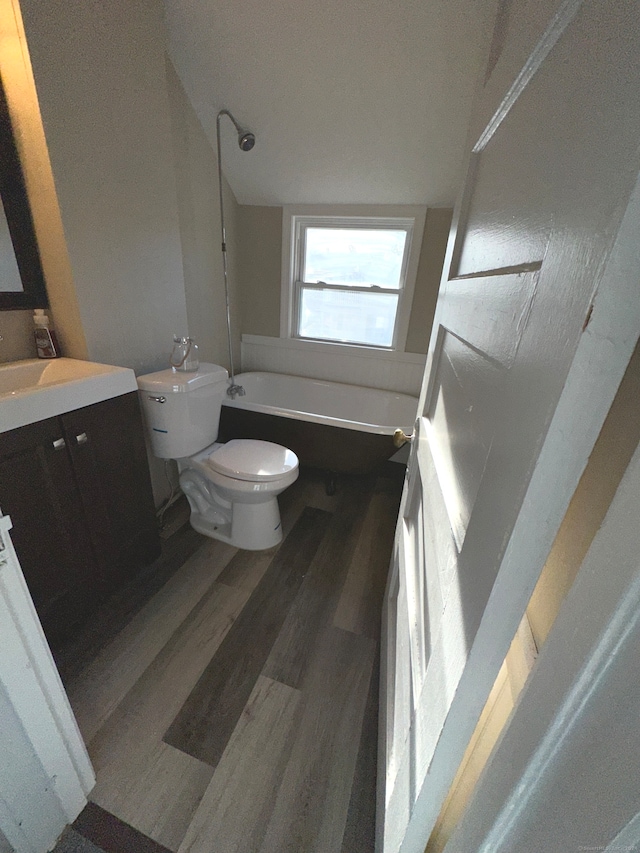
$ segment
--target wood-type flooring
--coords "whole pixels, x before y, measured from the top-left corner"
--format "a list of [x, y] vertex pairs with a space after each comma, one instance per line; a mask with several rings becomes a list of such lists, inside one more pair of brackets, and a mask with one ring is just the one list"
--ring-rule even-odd
[[402, 483], [400, 466], [389, 464], [373, 477], [340, 477], [336, 494], [327, 497], [322, 476], [306, 471], [280, 498], [285, 538], [279, 546], [264, 552], [246, 552], [183, 530], [160, 572], [161, 581], [148, 576], [149, 597], [146, 601], [140, 582], [133, 591], [133, 604], [123, 595], [120, 615], [112, 608], [95, 621], [103, 626], [59, 656], [60, 669], [98, 778], [90, 800], [117, 818], [174, 853], [367, 853], [373, 851], [375, 796], [380, 616]]

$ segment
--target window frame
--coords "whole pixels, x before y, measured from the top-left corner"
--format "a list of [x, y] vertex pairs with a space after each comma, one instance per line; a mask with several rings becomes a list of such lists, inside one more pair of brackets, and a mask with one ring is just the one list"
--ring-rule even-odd
[[[405, 351], [406, 341], [420, 253], [423, 239], [426, 208], [419, 206], [362, 206], [288, 205], [283, 207], [283, 243], [280, 336], [309, 343], [386, 351]], [[304, 236], [308, 227], [352, 228], [356, 229], [407, 230], [407, 240], [399, 288], [376, 288], [373, 292], [397, 295], [398, 299], [392, 343], [388, 346], [319, 338], [302, 337], [298, 331], [300, 296], [303, 287], [310, 289], [333, 289], [343, 292], [372, 292], [370, 287], [364, 287], [330, 284], [319, 285], [315, 282], [302, 282], [301, 275], [305, 247]]]

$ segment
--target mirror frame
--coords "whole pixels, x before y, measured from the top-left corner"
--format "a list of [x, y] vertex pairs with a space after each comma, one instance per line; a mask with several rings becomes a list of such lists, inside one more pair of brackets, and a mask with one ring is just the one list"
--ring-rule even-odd
[[24, 291], [10, 292], [0, 292], [0, 310], [11, 310], [49, 307], [43, 270], [21, 162], [16, 144], [4, 86], [0, 76], [0, 195], [6, 218]]

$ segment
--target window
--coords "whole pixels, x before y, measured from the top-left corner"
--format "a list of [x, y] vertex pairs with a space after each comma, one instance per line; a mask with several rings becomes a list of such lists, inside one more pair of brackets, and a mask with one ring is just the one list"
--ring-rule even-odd
[[382, 216], [332, 212], [324, 208], [285, 208], [283, 283], [283, 336], [318, 341], [392, 349], [404, 349], [414, 283], [424, 224], [424, 210], [413, 208], [394, 209], [392, 216], [386, 208]]

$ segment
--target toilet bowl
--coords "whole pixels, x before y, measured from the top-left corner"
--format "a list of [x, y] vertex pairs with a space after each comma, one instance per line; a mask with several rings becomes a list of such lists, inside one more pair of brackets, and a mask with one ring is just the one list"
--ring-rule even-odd
[[190, 458], [178, 460], [181, 487], [192, 505], [191, 524], [199, 532], [249, 550], [258, 550], [271, 547], [281, 541], [282, 533], [277, 496], [296, 480], [298, 475], [298, 460], [293, 452], [279, 445], [259, 440], [235, 439], [225, 444], [214, 444]]
[[191, 507], [190, 523], [200, 533], [247, 550], [262, 550], [278, 544], [283, 537], [277, 496], [296, 480], [298, 475], [298, 459], [292, 451], [274, 443], [252, 439], [235, 439], [223, 444], [216, 442], [221, 406], [226, 393], [228, 374], [221, 366], [202, 363], [197, 371], [190, 373], [166, 370], [138, 377], [138, 385], [146, 426], [154, 454], [160, 458], [176, 460], [180, 476], [179, 481]]

